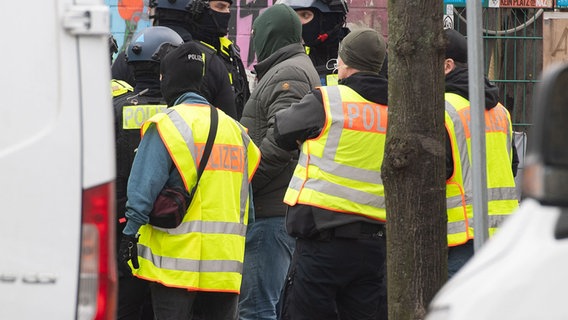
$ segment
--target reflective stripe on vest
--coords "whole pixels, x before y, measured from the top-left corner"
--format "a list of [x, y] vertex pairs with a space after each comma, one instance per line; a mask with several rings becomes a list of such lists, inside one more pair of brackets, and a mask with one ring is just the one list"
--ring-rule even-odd
[[450, 140], [452, 150], [453, 164], [453, 175], [446, 181], [447, 217], [448, 223], [447, 232], [448, 243], [450, 246], [462, 243], [473, 237], [473, 233], [469, 234], [466, 233], [473, 218], [473, 212], [471, 199], [466, 198], [472, 195], [472, 187], [470, 170], [463, 171], [462, 166], [465, 164], [469, 169], [469, 157], [467, 147], [462, 142], [466, 140], [462, 122], [460, 121], [453, 122], [457, 114], [451, 105], [446, 100], [445, 113], [445, 124]]
[[[239, 293], [241, 284], [246, 230], [248, 220], [249, 196], [249, 182], [260, 160], [260, 153], [242, 126], [219, 110], [219, 125], [215, 143], [191, 204], [180, 226], [174, 229], [166, 229], [154, 227], [148, 224], [141, 227], [138, 247], [140, 268], [133, 271], [138, 277], [159, 282], [167, 286], [184, 288], [197, 291], [226, 292]], [[207, 137], [209, 129], [210, 109], [208, 105], [193, 105], [186, 104], [176, 106], [156, 115], [142, 126], [143, 134], [150, 124], [154, 123], [184, 182], [186, 189], [190, 190], [196, 180], [197, 169]]]
[[326, 116], [326, 120], [320, 136], [305, 141], [294, 173], [285, 196], [284, 202], [292, 206], [298, 203], [319, 207], [334, 211], [358, 214], [372, 219], [386, 221], [384, 189], [380, 175], [386, 133], [387, 107], [366, 100], [347, 86], [339, 85], [328, 87], [320, 87]]
[[[451, 142], [454, 167], [454, 173], [448, 181], [446, 190], [448, 221], [448, 244], [452, 246], [462, 244], [473, 238], [473, 190], [471, 160], [470, 107], [468, 100], [456, 94], [445, 93], [446, 125]], [[512, 157], [512, 128], [509, 113], [502, 105], [498, 105], [490, 110], [485, 110], [486, 159], [487, 171], [487, 190], [489, 234], [493, 235], [506, 217], [514, 211], [518, 206], [515, 184], [511, 169]]]

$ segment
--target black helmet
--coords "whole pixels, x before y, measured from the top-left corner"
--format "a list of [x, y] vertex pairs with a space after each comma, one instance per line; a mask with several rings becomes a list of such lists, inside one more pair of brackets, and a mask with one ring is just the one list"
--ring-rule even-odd
[[158, 8], [175, 10], [182, 11], [186, 11], [186, 6], [188, 2], [188, 0], [149, 0], [149, 2], [148, 6], [151, 8]]
[[147, 61], [160, 62], [167, 52], [183, 43], [182, 39], [176, 32], [169, 28], [160, 26], [152, 26], [144, 29], [134, 35], [130, 43], [126, 52], [126, 57], [128, 62]]
[[348, 8], [346, 0], [278, 0], [277, 3], [285, 4], [289, 6], [295, 10], [300, 9], [315, 8], [319, 10], [323, 13], [330, 13], [330, 12], [347, 14]]
[[189, 0], [186, 6], [186, 10], [190, 13], [192, 20], [199, 20], [199, 19], [203, 13], [204, 12], [210, 8], [209, 0]]
[[[199, 18], [205, 10], [210, 9], [210, 5], [209, 0], [188, 0], [186, 7], [186, 9], [191, 15], [192, 19], [199, 19]], [[226, 2], [227, 2], [231, 5], [233, 4], [233, 0], [220, 0]]]

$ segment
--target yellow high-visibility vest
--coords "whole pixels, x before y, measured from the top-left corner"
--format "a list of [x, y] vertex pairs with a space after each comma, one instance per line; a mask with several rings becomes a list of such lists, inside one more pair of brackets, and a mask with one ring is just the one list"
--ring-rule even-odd
[[[462, 244], [474, 238], [473, 221], [473, 201], [471, 155], [470, 112], [470, 104], [468, 100], [454, 93], [445, 93], [445, 123], [450, 139], [454, 166], [453, 175], [446, 181], [446, 189], [448, 224], [448, 246], [454, 246]], [[515, 186], [515, 181], [511, 170], [512, 158], [512, 126], [509, 113], [503, 105], [499, 104], [493, 108], [485, 111], [485, 125], [488, 211], [489, 221], [489, 234], [493, 235], [506, 217], [518, 207], [518, 201]]]
[[320, 135], [303, 143], [299, 160], [283, 201], [292, 206], [298, 203], [322, 208], [334, 211], [360, 215], [375, 220], [386, 221], [384, 187], [380, 176], [385, 144], [387, 120], [387, 106], [374, 103], [365, 99], [349, 87], [342, 85], [317, 88], [322, 92], [323, 104], [326, 115], [326, 120]]
[[[174, 229], [163, 229], [147, 224], [141, 227], [138, 247], [140, 268], [132, 270], [136, 276], [171, 287], [178, 287], [198, 291], [239, 293], [241, 284], [246, 230], [248, 220], [249, 198], [249, 183], [260, 161], [260, 152], [248, 135], [245, 128], [219, 110], [218, 130], [210, 156], [190, 206], [180, 226]], [[196, 180], [199, 163], [209, 132], [210, 120], [210, 107], [206, 105], [181, 104], [155, 115], [145, 123], [141, 129], [143, 135], [150, 124], [154, 123], [181, 176], [187, 190], [191, 190]]]

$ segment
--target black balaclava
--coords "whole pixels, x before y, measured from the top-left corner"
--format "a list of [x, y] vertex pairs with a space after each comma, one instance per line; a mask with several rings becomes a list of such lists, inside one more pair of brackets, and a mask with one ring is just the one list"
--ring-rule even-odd
[[219, 38], [228, 35], [229, 23], [231, 17], [231, 13], [224, 13], [218, 12], [207, 7], [200, 15], [192, 18], [189, 24], [189, 29], [194, 38], [212, 45], [215, 47], [219, 47]]
[[139, 93], [147, 89], [144, 94], [145, 96], [154, 97], [160, 97], [162, 96], [160, 84], [160, 63], [151, 61], [136, 61], [129, 64], [133, 67], [134, 73], [135, 83], [134, 92]]
[[322, 13], [319, 9], [309, 8], [314, 14], [314, 18], [309, 22], [302, 26], [302, 37], [306, 45], [310, 47], [309, 56], [319, 74], [331, 72], [330, 66], [334, 64], [332, 62], [338, 57], [338, 46], [340, 41], [348, 34], [349, 30], [343, 27], [345, 23], [345, 15], [342, 13]]
[[309, 22], [303, 25], [302, 26], [302, 38], [307, 46], [312, 47], [316, 47], [324, 45], [337, 45], [340, 40], [342, 28], [345, 22], [345, 16], [341, 13], [322, 13], [320, 10], [313, 8], [308, 9], [314, 13], [314, 18]]
[[162, 75], [161, 86], [161, 90], [164, 98], [169, 106], [172, 106], [176, 99], [186, 92], [192, 92], [199, 93], [204, 73], [204, 62], [203, 53], [195, 42], [187, 42], [169, 53], [162, 59], [160, 71]]

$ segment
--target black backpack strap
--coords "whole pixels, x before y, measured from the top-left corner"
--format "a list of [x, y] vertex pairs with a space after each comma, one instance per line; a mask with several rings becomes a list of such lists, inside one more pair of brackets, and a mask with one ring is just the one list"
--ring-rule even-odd
[[202, 157], [201, 158], [199, 166], [197, 173], [197, 179], [195, 184], [193, 188], [190, 193], [190, 199], [192, 199], [198, 185], [201, 176], [205, 168], [209, 158], [216, 135], [218, 126], [218, 113], [216, 108], [210, 105], [211, 110], [210, 117], [211, 117], [209, 134], [207, 140]]

